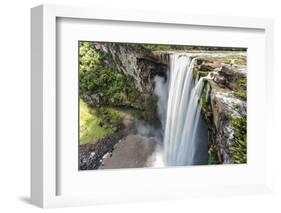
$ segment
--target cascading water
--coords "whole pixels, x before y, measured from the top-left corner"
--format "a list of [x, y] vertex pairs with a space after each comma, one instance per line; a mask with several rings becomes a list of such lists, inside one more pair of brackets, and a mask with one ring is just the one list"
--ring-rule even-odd
[[[165, 165], [172, 166], [202, 164], [206, 163], [207, 159], [207, 131], [200, 117], [201, 109], [200, 99], [204, 84], [204, 78], [199, 78], [193, 84], [192, 76], [193, 68], [196, 60], [187, 55], [177, 54], [172, 54], [170, 57], [170, 66], [167, 83], [156, 79], [156, 94], [159, 98], [158, 103], [158, 109], [164, 131], [163, 148]], [[160, 93], [158, 90], [165, 91], [165, 87], [167, 92], [165, 92], [166, 96]]]

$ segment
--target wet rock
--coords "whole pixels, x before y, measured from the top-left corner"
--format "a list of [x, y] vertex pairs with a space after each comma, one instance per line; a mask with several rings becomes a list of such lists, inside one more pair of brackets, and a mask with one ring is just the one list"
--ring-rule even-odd
[[238, 70], [234, 67], [236, 66], [230, 65], [224, 65], [223, 67], [222, 65], [221, 72], [223, 75], [232, 76], [236, 74], [234, 73], [238, 73]]
[[214, 80], [217, 84], [224, 85], [226, 84], [226, 80], [225, 77], [224, 77], [220, 75], [216, 75], [214, 78]]
[[143, 137], [138, 135], [128, 135], [126, 138], [115, 145], [111, 157], [104, 159], [103, 163], [100, 167], [100, 169], [106, 169], [129, 168], [140, 168], [149, 166], [148, 164], [151, 157], [155, 151], [157, 143], [154, 139], [150, 138]]
[[218, 65], [214, 63], [203, 63], [205, 64], [201, 64], [199, 68], [200, 71], [212, 71], [218, 67]]
[[219, 154], [219, 159], [221, 159], [222, 163], [232, 163], [233, 159], [230, 153], [230, 148], [234, 142], [234, 132], [232, 124], [232, 120], [236, 118], [241, 117], [246, 114], [247, 107], [246, 102], [239, 99], [233, 96], [233, 92], [228, 88], [223, 88], [218, 85], [215, 81], [209, 81], [211, 88], [210, 96], [211, 110], [210, 109], [211, 115], [206, 113], [206, 117], [210, 120], [208, 122], [211, 140], [214, 144], [211, 145], [216, 147]]
[[121, 139], [129, 134], [129, 130], [125, 129], [126, 130], [122, 130], [103, 139], [94, 144], [90, 144], [80, 145], [79, 148], [79, 169], [82, 170], [89, 170], [98, 169], [102, 162], [103, 157], [108, 153], [112, 152], [115, 144]]
[[169, 53], [161, 52], [153, 52], [154, 58], [157, 58], [158, 63], [160, 63], [168, 65], [169, 63], [169, 55], [170, 55]]
[[239, 85], [240, 79], [245, 77], [245, 74], [235, 66], [228, 65], [224, 65], [219, 72], [220, 77], [221, 81], [223, 78], [225, 82], [224, 83], [225, 86], [232, 90], [236, 90], [239, 88], [240, 84]]

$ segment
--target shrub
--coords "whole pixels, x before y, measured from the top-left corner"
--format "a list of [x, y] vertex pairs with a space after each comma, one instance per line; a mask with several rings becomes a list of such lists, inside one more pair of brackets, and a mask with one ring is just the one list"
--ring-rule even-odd
[[243, 117], [233, 119], [231, 122], [232, 125], [234, 130], [234, 143], [230, 148], [230, 152], [233, 158], [234, 163], [237, 164], [246, 163], [247, 161], [247, 119], [246, 115], [242, 116]]

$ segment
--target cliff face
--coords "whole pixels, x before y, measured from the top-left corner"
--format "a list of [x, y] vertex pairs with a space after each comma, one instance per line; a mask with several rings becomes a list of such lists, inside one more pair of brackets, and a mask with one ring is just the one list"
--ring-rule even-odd
[[131, 44], [105, 43], [97, 43], [95, 47], [103, 52], [106, 57], [103, 63], [113, 67], [115, 69], [128, 75], [132, 76], [135, 81], [135, 84], [138, 90], [144, 95], [153, 95], [154, 84], [153, 80], [156, 75], [161, 76], [166, 78], [166, 73], [168, 66], [168, 55], [162, 54], [155, 54], [139, 46]]
[[[139, 45], [131, 44], [107, 43], [95, 43], [94, 48], [100, 53], [100, 63], [105, 67], [109, 67], [114, 73], [118, 72], [131, 78], [127, 82], [123, 82], [123, 86], [128, 86], [130, 91], [134, 91], [134, 94], [130, 96], [128, 102], [122, 105], [128, 107], [132, 107], [143, 111], [143, 120], [154, 125], [160, 125], [160, 120], [157, 111], [157, 98], [154, 93], [155, 82], [154, 81], [155, 76], [160, 76], [167, 79], [167, 73], [169, 58], [166, 53], [156, 54], [149, 50]], [[102, 105], [118, 105], [112, 102], [109, 96], [102, 96], [106, 100], [98, 103]], [[93, 100], [97, 94], [93, 93], [84, 98], [87, 103], [93, 103], [97, 100]]]
[[[247, 80], [245, 63], [246, 58], [243, 56], [235, 55], [230, 57], [236, 59], [229, 63], [228, 56], [223, 55], [218, 58], [209, 58], [199, 59], [197, 65], [194, 69], [195, 73], [201, 74], [205, 72], [213, 72], [214, 78], [208, 80], [205, 86], [202, 97], [202, 113], [205, 120], [207, 122], [209, 134], [209, 158], [212, 162], [208, 163], [246, 163], [246, 115], [247, 111], [246, 94], [246, 84]], [[240, 147], [240, 143], [242, 143], [242, 148]]]
[[[208, 127], [208, 140], [209, 164], [224, 163], [246, 163], [246, 115], [247, 111], [246, 88], [247, 83], [246, 56], [233, 52], [225, 52], [217, 54], [206, 54], [202, 53], [193, 56], [196, 58], [196, 64], [193, 71], [194, 80], [199, 77], [206, 76], [209, 72], [213, 72], [213, 79], [207, 80], [201, 97], [202, 109], [202, 115]], [[150, 116], [157, 120], [157, 99], [154, 94], [154, 79], [156, 75], [163, 77], [167, 80], [167, 72], [169, 64], [169, 52], [152, 52], [132, 44], [128, 45], [115, 43], [96, 43], [94, 47], [103, 54], [103, 63], [124, 74], [133, 77], [136, 89], [140, 92], [140, 97], [135, 98], [144, 100], [137, 107], [149, 112]]]

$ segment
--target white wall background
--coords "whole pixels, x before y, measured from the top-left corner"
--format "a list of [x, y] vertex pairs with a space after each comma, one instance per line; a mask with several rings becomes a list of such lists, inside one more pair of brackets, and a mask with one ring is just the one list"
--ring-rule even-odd
[[[30, 8], [43, 3], [50, 3], [105, 7], [145, 10], [183, 12], [195, 14], [210, 14], [236, 16], [265, 17], [275, 18], [275, 75], [272, 80], [276, 84], [273, 93], [276, 97], [274, 123], [275, 141], [272, 141], [272, 169], [274, 173], [274, 193], [270, 195], [195, 199], [182, 201], [130, 204], [73, 208], [66, 211], [71, 212], [83, 211], [92, 212], [174, 212], [178, 211], [189, 212], [281, 212], [281, 165], [281, 140], [279, 136], [280, 129], [281, 89], [280, 83], [281, 75], [281, 66], [279, 62], [281, 55], [281, 17], [279, 1], [269, 0], [254, 1], [250, 0], [236, 0], [232, 1], [220, 0], [195, 0], [191, 1], [185, 0], [176, 0], [170, 1], [158, 0], [105, 0], [101, 1], [93, 0], [81, 0], [77, 2], [73, 0], [40, 1], [36, 0], [9, 0], [1, 2], [0, 11], [0, 24], [1, 28], [0, 35], [0, 63], [0, 92], [1, 96], [0, 113], [0, 165], [0, 212], [36, 212], [41, 210], [29, 204], [30, 152], [30, 62]], [[46, 211], [59, 212], [67, 209], [56, 209]]]

